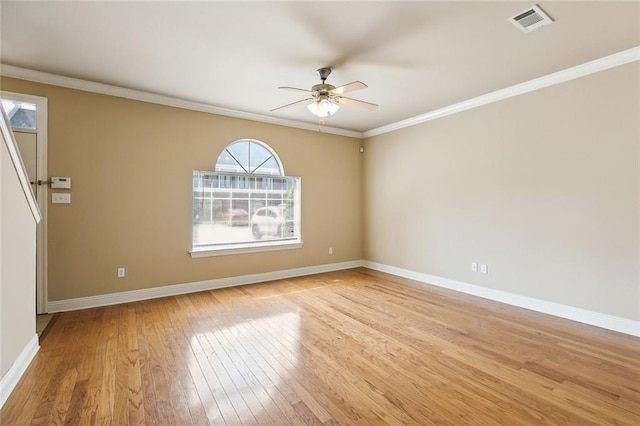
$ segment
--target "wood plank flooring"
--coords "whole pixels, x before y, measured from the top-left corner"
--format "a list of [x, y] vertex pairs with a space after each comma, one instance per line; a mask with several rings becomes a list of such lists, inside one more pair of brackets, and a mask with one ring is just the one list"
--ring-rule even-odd
[[2, 426], [35, 424], [102, 425], [197, 425], [220, 424], [274, 425], [493, 424], [571, 424], [590, 425], [617, 424], [640, 425], [640, 339], [429, 286], [366, 269], [357, 269], [61, 314], [42, 343], [40, 351], [0, 413]]

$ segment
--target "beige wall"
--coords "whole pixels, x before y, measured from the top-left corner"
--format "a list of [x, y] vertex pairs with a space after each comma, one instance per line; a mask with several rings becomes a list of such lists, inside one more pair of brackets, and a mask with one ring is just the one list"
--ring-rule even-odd
[[[72, 178], [72, 204], [48, 204], [49, 300], [53, 301], [211, 279], [362, 259], [361, 197], [362, 157], [358, 150], [362, 142], [357, 139], [242, 120], [7, 78], [2, 78], [2, 90], [47, 97], [49, 108], [49, 149], [48, 170], [50, 176], [68, 176]], [[193, 170], [212, 170], [218, 155], [226, 145], [240, 138], [253, 138], [265, 142], [277, 152], [288, 175], [302, 177], [303, 249], [194, 259], [187, 254], [191, 244], [191, 190]], [[116, 278], [116, 268], [126, 267], [126, 278]], [[328, 255], [328, 246], [334, 247], [334, 255]]]
[[1, 176], [0, 195], [0, 356], [0, 379], [4, 376], [35, 335], [35, 301], [36, 223], [26, 199], [7, 149], [2, 135], [0, 135], [0, 172]]
[[[640, 320], [639, 221], [640, 68], [637, 62], [409, 128], [365, 140], [365, 258], [375, 262], [634, 320]], [[489, 264], [489, 275], [471, 272], [470, 265], [472, 261]]]
[[[427, 123], [365, 140], [365, 156], [358, 152], [361, 140], [206, 114], [7, 78], [2, 79], [2, 90], [44, 96], [49, 99], [49, 176], [72, 176], [72, 205], [49, 205], [49, 300], [60, 300], [211, 279], [363, 259], [639, 321], [640, 315], [639, 139], [639, 65], [634, 63]], [[191, 173], [193, 169], [211, 170], [221, 148], [242, 137], [263, 140], [277, 151], [288, 174], [303, 177], [303, 227], [304, 249], [199, 259], [188, 256], [191, 236]], [[489, 264], [489, 275], [470, 271], [471, 261]], [[118, 266], [127, 267], [127, 278], [115, 278]], [[327, 247], [334, 246], [334, 256], [327, 255]]]

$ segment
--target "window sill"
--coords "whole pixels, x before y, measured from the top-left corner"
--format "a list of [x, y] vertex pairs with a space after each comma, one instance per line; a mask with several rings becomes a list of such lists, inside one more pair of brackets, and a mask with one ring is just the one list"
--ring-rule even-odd
[[221, 256], [251, 253], [294, 249], [303, 248], [303, 242], [297, 240], [285, 242], [280, 241], [270, 242], [266, 242], [259, 245], [254, 244], [236, 245], [232, 247], [220, 248], [211, 248], [211, 246], [193, 249], [189, 252], [192, 258], [197, 258]]

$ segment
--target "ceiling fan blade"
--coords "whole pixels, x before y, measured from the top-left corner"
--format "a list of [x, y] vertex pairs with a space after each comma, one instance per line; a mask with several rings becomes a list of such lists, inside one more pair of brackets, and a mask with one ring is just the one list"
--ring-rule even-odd
[[357, 90], [359, 90], [367, 88], [368, 86], [362, 82], [358, 81], [354, 81], [354, 82], [349, 83], [335, 88], [329, 91], [330, 94], [335, 95], [341, 95], [345, 93]]
[[363, 101], [345, 97], [341, 96], [337, 96], [334, 98], [337, 103], [355, 106], [371, 110], [375, 110], [379, 105]]
[[278, 107], [271, 110], [269, 111], [271, 112], [290, 107], [300, 104], [309, 102], [310, 101], [314, 99], [312, 98], [307, 98], [295, 102]]
[[300, 91], [308, 93], [312, 93], [314, 92], [306, 89], [303, 89], [299, 88], [284, 86], [286, 87], [278, 87], [278, 89], [284, 89], [289, 90]]

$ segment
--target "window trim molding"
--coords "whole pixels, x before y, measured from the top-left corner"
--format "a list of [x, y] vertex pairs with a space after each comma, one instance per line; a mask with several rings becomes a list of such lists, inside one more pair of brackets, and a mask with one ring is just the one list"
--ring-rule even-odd
[[[271, 146], [264, 142], [256, 139], [248, 138], [242, 138], [234, 141], [227, 145], [220, 153], [217, 158], [219, 159], [222, 154], [231, 146], [240, 142], [247, 142], [256, 144], [265, 149], [275, 160], [279, 168], [280, 175], [271, 174], [237, 173], [218, 170], [218, 160], [216, 160], [213, 172], [193, 170], [193, 173], [208, 173], [218, 176], [227, 176], [246, 177], [252, 179], [295, 179], [297, 199], [295, 203], [298, 218], [297, 222], [295, 220], [296, 214], [294, 211], [294, 223], [297, 223], [297, 227], [298, 231], [294, 238], [280, 239], [276, 239], [264, 241], [245, 241], [228, 243], [212, 244], [204, 244], [200, 246], [194, 246], [194, 235], [192, 230], [191, 248], [189, 251], [191, 258], [196, 258], [211, 257], [283, 250], [298, 249], [303, 247], [302, 233], [301, 196], [301, 177], [291, 176], [286, 175], [283, 164], [277, 153]], [[238, 161], [234, 156], [234, 161]]]
[[191, 258], [196, 258], [213, 257], [231, 255], [285, 250], [295, 249], [299, 249], [303, 247], [303, 240], [275, 241], [272, 243], [264, 242], [259, 245], [254, 244], [256, 243], [239, 244], [235, 247], [211, 249], [211, 246], [207, 246], [200, 248], [194, 248], [189, 251]]

